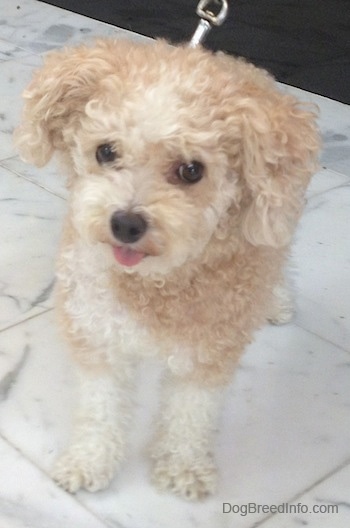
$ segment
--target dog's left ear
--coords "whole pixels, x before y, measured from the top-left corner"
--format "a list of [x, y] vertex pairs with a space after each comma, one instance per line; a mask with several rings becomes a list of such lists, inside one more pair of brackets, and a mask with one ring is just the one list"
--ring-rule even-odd
[[304, 193], [310, 178], [317, 168], [317, 155], [319, 148], [319, 139], [315, 121], [316, 114], [302, 108], [295, 98], [272, 91], [246, 98], [235, 110], [239, 114], [241, 141], [239, 158], [240, 162], [239, 172], [244, 182], [245, 202], [243, 216], [243, 233], [247, 240], [254, 245], [263, 245], [281, 248], [290, 242], [297, 221], [304, 205]]

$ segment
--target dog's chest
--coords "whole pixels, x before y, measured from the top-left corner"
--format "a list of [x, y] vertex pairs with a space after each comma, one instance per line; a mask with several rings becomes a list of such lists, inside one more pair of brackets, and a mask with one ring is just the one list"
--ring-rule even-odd
[[[135, 315], [129, 308], [118, 299], [118, 295], [110, 280], [110, 275], [102, 263], [95, 260], [90, 254], [83, 258], [77, 247], [71, 252], [61, 255], [57, 276], [58, 280], [57, 290], [59, 303], [63, 303], [64, 316], [68, 319], [69, 332], [73, 335], [84, 338], [94, 349], [108, 349], [113, 354], [121, 353], [148, 356], [158, 354], [159, 346], [151, 331]], [[74, 255], [74, 265], [71, 264]]]
[[203, 276], [197, 277], [185, 287], [178, 281], [168, 281], [167, 285], [146, 287], [146, 281], [131, 275], [114, 273], [107, 261], [103, 264], [100, 251], [81, 251], [75, 246], [72, 251], [60, 256], [62, 264], [59, 270], [59, 283], [65, 292], [64, 311], [69, 320], [70, 333], [81, 337], [90, 344], [92, 348], [110, 351], [110, 357], [118, 353], [145, 356], [160, 356], [164, 358], [179, 358], [182, 365], [181, 356], [188, 360], [209, 361], [209, 356], [219, 356], [232, 347], [232, 343], [245, 342], [252, 326], [256, 326], [258, 314], [259, 298], [253, 293], [262, 290], [256, 284], [253, 288], [251, 274], [243, 273], [239, 278], [237, 271], [224, 274], [213, 272], [207, 277]]
[[78, 288], [68, 305], [69, 316], [74, 320], [83, 332], [88, 332], [90, 341], [97, 348], [109, 349], [116, 353], [139, 355], [155, 355], [158, 351], [157, 343], [145, 324], [140, 323], [128, 308], [121, 303], [108, 283], [104, 284], [100, 279], [82, 288]]

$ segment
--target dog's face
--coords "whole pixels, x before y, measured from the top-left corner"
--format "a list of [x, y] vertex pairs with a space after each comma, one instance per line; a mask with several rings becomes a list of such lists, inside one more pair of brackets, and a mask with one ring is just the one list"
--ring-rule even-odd
[[227, 155], [221, 149], [219, 136], [215, 127], [211, 128], [211, 120], [217, 119], [214, 108], [209, 118], [204, 98], [188, 103], [185, 96], [194, 98], [195, 94], [181, 88], [181, 80], [164, 78], [151, 81], [136, 72], [131, 82], [124, 81], [128, 88], [120, 92], [120, 77], [108, 79], [108, 85], [100, 87], [98, 99], [93, 99], [86, 105], [85, 110], [71, 136], [69, 153], [73, 163], [76, 175], [72, 180], [71, 199], [73, 221], [82, 238], [110, 244], [116, 262], [127, 270], [148, 273], [154, 271], [165, 273], [170, 269], [198, 256], [203, 250], [239, 192], [237, 175], [231, 170]]
[[144, 273], [155, 271], [163, 273], [200, 255], [239, 193], [237, 174], [231, 170], [227, 154], [222, 151], [217, 131], [210, 122], [218, 118], [212, 110], [210, 118], [204, 100], [187, 104], [185, 98], [191, 91], [169, 81], [166, 77], [155, 84], [140, 76], [135, 77], [121, 97], [117, 85], [112, 78], [99, 99], [90, 101], [74, 131], [70, 152], [76, 175], [72, 180], [71, 201], [74, 225], [83, 238], [109, 244], [117, 263], [129, 271]]
[[86, 242], [107, 244], [116, 265], [124, 270], [143, 274], [167, 272], [210, 251], [210, 241], [215, 237], [223, 239], [241, 236], [250, 243], [277, 246], [288, 242], [302, 203], [302, 194], [312, 170], [317, 141], [311, 115], [297, 109], [295, 102], [277, 93], [272, 81], [263, 73], [244, 63], [198, 50], [171, 47], [164, 43], [143, 46], [122, 42], [99, 42], [95, 48], [82, 48], [52, 55], [28, 89], [24, 123], [17, 133], [17, 140], [25, 156], [40, 165], [47, 161], [54, 149], [61, 151], [67, 164], [72, 167], [70, 206], [74, 228]]

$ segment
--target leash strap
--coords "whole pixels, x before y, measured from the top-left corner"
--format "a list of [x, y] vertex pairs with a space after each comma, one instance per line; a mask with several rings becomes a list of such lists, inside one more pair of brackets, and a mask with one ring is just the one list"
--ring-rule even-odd
[[[200, 19], [197, 27], [190, 41], [189, 46], [194, 48], [201, 44], [213, 26], [220, 26], [225, 20], [228, 13], [228, 5], [227, 0], [200, 0], [197, 7], [196, 12]], [[215, 7], [215, 12], [211, 10]]]

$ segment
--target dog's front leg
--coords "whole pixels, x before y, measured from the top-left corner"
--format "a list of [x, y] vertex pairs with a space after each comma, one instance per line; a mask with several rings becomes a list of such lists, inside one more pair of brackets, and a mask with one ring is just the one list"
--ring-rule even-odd
[[79, 368], [80, 386], [79, 402], [71, 441], [70, 445], [57, 461], [54, 467], [52, 474], [57, 483], [69, 492], [74, 493], [80, 488], [84, 488], [90, 491], [96, 491], [107, 487], [125, 456], [127, 425], [130, 415], [130, 400], [129, 390], [134, 366], [128, 358], [121, 358], [120, 364], [114, 367], [108, 366], [97, 369], [88, 368], [84, 366]]
[[194, 381], [183, 380], [174, 376], [166, 380], [162, 399], [163, 405], [156, 438], [152, 446], [153, 472], [153, 482], [159, 490], [169, 490], [190, 500], [201, 499], [215, 491], [217, 478], [217, 471], [213, 455], [214, 434], [216, 430], [222, 402], [224, 389], [221, 385], [206, 388]]

